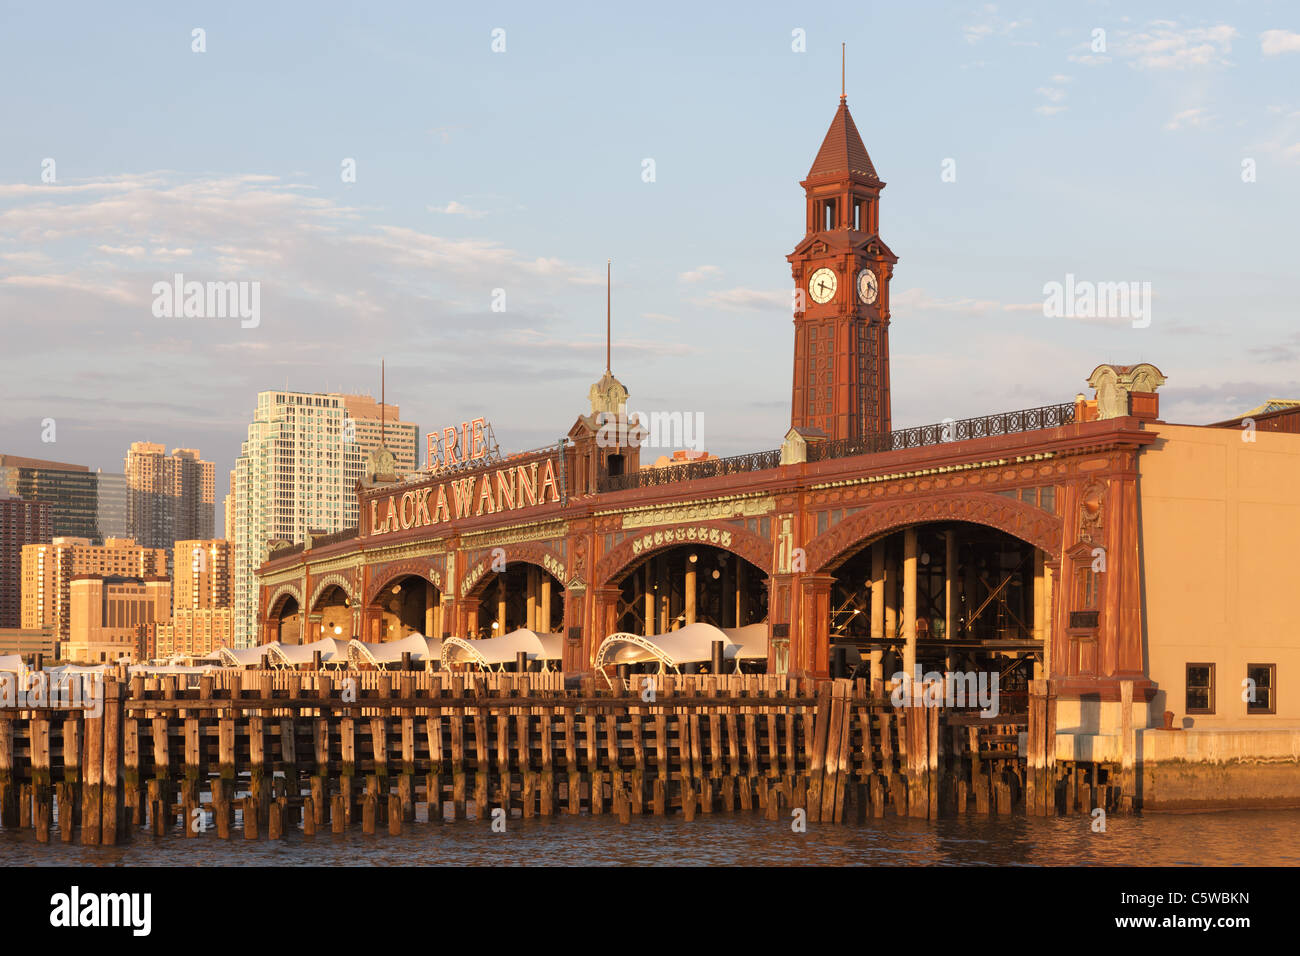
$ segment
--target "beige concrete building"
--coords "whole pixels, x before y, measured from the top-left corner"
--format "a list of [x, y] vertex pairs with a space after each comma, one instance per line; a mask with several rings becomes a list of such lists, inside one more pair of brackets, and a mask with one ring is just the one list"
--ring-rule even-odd
[[215, 483], [213, 462], [202, 460], [197, 449], [175, 449], [167, 456], [163, 444], [136, 442], [131, 444], [125, 459], [125, 473], [128, 492], [127, 505], [128, 534], [144, 547], [171, 548], [177, 540], [212, 538], [214, 526]]
[[57, 645], [52, 627], [34, 629], [12, 628], [0, 628], [0, 656], [19, 655], [25, 659], [36, 653], [41, 653], [46, 661], [53, 662], [57, 656]]
[[[393, 453], [398, 478], [417, 472], [419, 465], [419, 427], [416, 423], [400, 421], [400, 407], [393, 404], [382, 404], [369, 395], [340, 394], [346, 414], [344, 429], [349, 430], [357, 450], [348, 455], [345, 464], [345, 477], [351, 489], [362, 476], [367, 456], [382, 444]], [[345, 527], [355, 522], [345, 520]]]
[[1157, 441], [1141, 452], [1139, 493], [1146, 604], [1151, 610], [1147, 630], [1150, 676], [1159, 691], [1152, 703], [1153, 718], [1172, 710], [1178, 727], [1200, 730], [1300, 727], [1300, 642], [1297, 638], [1295, 589], [1296, 546], [1300, 539], [1300, 434], [1160, 424]]
[[55, 537], [50, 544], [31, 544], [22, 548], [22, 569], [21, 573], [22, 609], [21, 626], [25, 629], [52, 627], [58, 642], [68, 641], [70, 636], [70, 584], [75, 577], [86, 575], [128, 577], [141, 579], [166, 575], [167, 553], [164, 549], [140, 547], [130, 538], [109, 538], [104, 545], [94, 545], [86, 538]]
[[153, 576], [142, 579], [100, 576], [77, 576], [69, 584], [69, 636], [60, 646], [60, 658], [71, 663], [89, 664], [115, 661], [125, 657], [136, 660], [148, 657], [147, 636], [149, 626], [170, 616], [171, 584], [165, 577]]

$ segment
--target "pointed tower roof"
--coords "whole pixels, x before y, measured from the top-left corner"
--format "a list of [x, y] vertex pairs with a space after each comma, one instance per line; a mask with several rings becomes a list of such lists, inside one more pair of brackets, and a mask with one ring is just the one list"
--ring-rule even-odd
[[808, 175], [808, 179], [836, 176], [858, 175], [876, 183], [881, 183], [845, 101], [843, 95], [837, 111]]

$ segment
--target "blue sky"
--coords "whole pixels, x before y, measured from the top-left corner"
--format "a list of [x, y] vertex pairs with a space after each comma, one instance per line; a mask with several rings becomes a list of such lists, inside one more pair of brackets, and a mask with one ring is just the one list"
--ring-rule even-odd
[[[0, 4], [0, 321], [6, 401], [0, 412], [0, 450], [117, 469], [132, 439], [199, 448], [217, 462], [220, 493], [261, 388], [377, 390], [379, 358], [387, 358], [389, 397], [425, 429], [485, 414], [508, 449], [554, 441], [586, 407], [587, 387], [603, 372], [604, 262], [614, 258], [614, 371], [630, 390], [632, 409], [704, 411], [706, 447], [722, 455], [777, 446], [788, 422], [792, 339], [787, 254], [803, 235], [803, 179], [839, 101], [839, 42], [848, 42], [848, 103], [882, 179], [881, 235], [900, 258], [893, 284], [891, 343], [896, 427], [1069, 400], [1099, 362], [1153, 361], [1168, 375], [1161, 411], [1171, 421], [1212, 422], [1276, 397], [1300, 397], [1300, 337], [1295, 320], [1295, 214], [1300, 196], [1300, 10], [1292, 4], [849, 4], [609, 5], [67, 4], [56, 17], [38, 4]], [[262, 323], [154, 318], [151, 285], [178, 272], [190, 279], [261, 282]], [[1065, 278], [1152, 283], [1152, 324], [1043, 317], [1043, 285]], [[41, 443], [42, 419], [57, 420], [57, 443]], [[206, 53], [191, 51], [193, 28], [206, 30]], [[494, 288], [506, 289], [506, 312], [489, 309]], [[356, 160], [356, 182], [340, 180], [344, 159]], [[505, 53], [491, 51], [493, 29], [505, 29]], [[55, 160], [56, 182], [41, 182], [44, 159]], [[642, 181], [644, 159], [655, 160], [655, 182]], [[1105, 30], [1106, 51], [1093, 51], [1094, 30]]]

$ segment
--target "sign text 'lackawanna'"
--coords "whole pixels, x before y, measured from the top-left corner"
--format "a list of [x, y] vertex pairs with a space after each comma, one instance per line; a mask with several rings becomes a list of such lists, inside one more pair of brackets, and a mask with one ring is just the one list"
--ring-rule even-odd
[[546, 458], [481, 473], [370, 499], [370, 534], [375, 535], [427, 526], [449, 521], [558, 502], [560, 498], [554, 459]]

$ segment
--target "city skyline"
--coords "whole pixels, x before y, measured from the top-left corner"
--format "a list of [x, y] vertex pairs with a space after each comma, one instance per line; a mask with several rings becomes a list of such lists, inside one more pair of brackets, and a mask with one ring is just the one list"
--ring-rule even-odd
[[[875, 7], [853, 18], [766, 4], [740, 24], [720, 12], [692, 10], [685, 32], [679, 16], [595, 24], [572, 12], [544, 22], [527, 8], [441, 14], [436, 30], [417, 7], [387, 14], [344, 12], [306, 22], [278, 10], [251, 20], [237, 10], [112, 18], [88, 7], [69, 33], [19, 29], [32, 11], [7, 9], [24, 46], [5, 45], [5, 105], [15, 118], [13, 146], [0, 161], [0, 288], [17, 394], [0, 419], [0, 445], [12, 453], [111, 469], [131, 440], [207, 449], [219, 476], [229, 473], [259, 390], [377, 391], [379, 360], [388, 359], [388, 392], [423, 429], [486, 415], [506, 451], [552, 442], [575, 416], [603, 362], [603, 259], [614, 258], [613, 363], [636, 409], [707, 410], [704, 447], [722, 455], [777, 447], [788, 418], [791, 277], [780, 253], [795, 245], [803, 178], [839, 94], [839, 42], [847, 42], [847, 97], [881, 177], [890, 244], [901, 253], [893, 294], [894, 421], [904, 426], [1070, 400], [1097, 363], [1152, 361], [1166, 373], [1165, 416], [1205, 424], [1300, 392], [1300, 354], [1290, 320], [1286, 249], [1300, 168], [1300, 106], [1286, 92], [1300, 58], [1297, 26], [1271, 9], [1156, 8], [1128, 17], [1102, 6], [1070, 12], [950, 3], [940, 15]], [[179, 273], [199, 281], [261, 282], [261, 321], [154, 318], [151, 287]], [[1151, 282], [1152, 324], [1043, 317], [1044, 285], [1072, 277], [1095, 282]], [[90, 96], [58, 96], [69, 62], [104, 63], [109, 49], [119, 64]], [[133, 139], [122, 138], [113, 102], [132, 101]], [[146, 81], [162, 68], [185, 78], [184, 94]], [[442, 96], [452, 76], [472, 69], [476, 85]], [[618, 49], [619, 84], [597, 84]], [[514, 144], [535, 140], [566, 145], [521, 153]], [[56, 420], [57, 443], [41, 442], [44, 419]], [[191, 51], [193, 28], [205, 30], [206, 52]], [[505, 289], [506, 312], [492, 312], [493, 290]], [[1013, 371], [993, 378], [983, 372], [990, 359]], [[56, 162], [54, 183], [41, 182], [45, 158]], [[1095, 30], [1106, 30], [1106, 52], [1093, 52]], [[39, 92], [19, 76], [44, 76]]]

